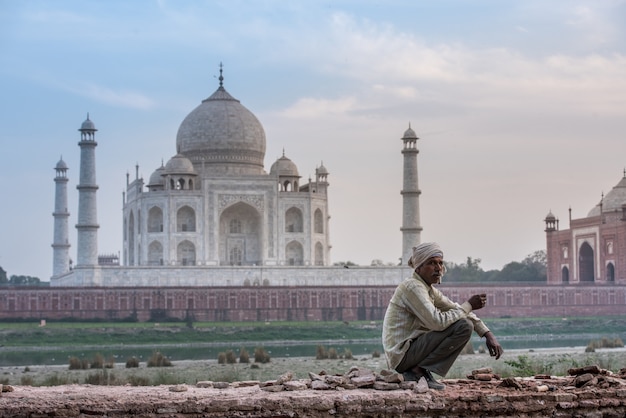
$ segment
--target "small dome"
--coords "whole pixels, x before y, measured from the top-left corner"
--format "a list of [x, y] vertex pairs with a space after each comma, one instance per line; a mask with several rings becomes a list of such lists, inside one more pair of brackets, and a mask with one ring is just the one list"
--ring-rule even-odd
[[412, 139], [419, 139], [416, 134], [414, 130], [409, 126], [409, 127], [404, 133], [404, 134], [402, 138], [403, 140]]
[[162, 165], [154, 171], [150, 176], [148, 186], [156, 186], [163, 185], [165, 181], [163, 177], [163, 175], [165, 171], [165, 167]]
[[88, 113], [87, 118], [82, 124], [80, 130], [89, 130], [96, 131], [95, 125], [90, 119]]
[[278, 159], [271, 167], [270, 171], [270, 175], [276, 175], [280, 177], [284, 176], [295, 177], [300, 177], [296, 165], [288, 158], [284, 155]]
[[319, 175], [328, 175], [329, 173], [325, 166], [323, 165], [323, 161], [320, 166], [316, 169], [316, 173]]
[[190, 160], [181, 154], [177, 154], [168, 161], [164, 169], [163, 174], [179, 174], [186, 175], [190, 174], [192, 175], [196, 175], [193, 165]]
[[546, 215], [545, 221], [556, 221], [556, 219], [555, 215], [553, 215], [551, 211]]
[[55, 167], [56, 170], [67, 170], [68, 168], [67, 164], [66, 164], [62, 158], [57, 162], [57, 163]]

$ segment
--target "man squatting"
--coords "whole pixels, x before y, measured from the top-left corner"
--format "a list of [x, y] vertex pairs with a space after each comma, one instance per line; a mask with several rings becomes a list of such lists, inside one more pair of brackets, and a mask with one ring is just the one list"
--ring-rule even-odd
[[432, 373], [445, 377], [455, 360], [471, 338], [472, 330], [485, 339], [490, 355], [498, 360], [504, 351], [489, 328], [471, 311], [483, 308], [486, 303], [486, 294], [474, 295], [462, 304], [454, 303], [432, 285], [440, 283], [445, 270], [443, 262], [443, 251], [437, 243], [423, 243], [413, 248], [413, 253], [407, 264], [414, 270], [412, 277], [406, 279], [398, 285], [390, 301], [384, 317], [382, 339], [389, 368], [403, 374], [404, 380], [417, 381], [423, 376], [431, 389], [443, 390], [446, 386], [434, 378]]

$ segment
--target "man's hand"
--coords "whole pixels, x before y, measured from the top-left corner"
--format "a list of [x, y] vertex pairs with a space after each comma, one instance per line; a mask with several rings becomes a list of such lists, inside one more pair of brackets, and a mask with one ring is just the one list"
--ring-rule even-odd
[[500, 345], [491, 331], [490, 331], [483, 335], [486, 339], [486, 344], [490, 354], [490, 356], [495, 357], [496, 360], [500, 358], [504, 351], [501, 345]]
[[468, 301], [472, 307], [473, 310], [477, 310], [482, 308], [486, 305], [486, 301], [487, 297], [486, 294], [481, 294], [479, 295], [473, 295]]

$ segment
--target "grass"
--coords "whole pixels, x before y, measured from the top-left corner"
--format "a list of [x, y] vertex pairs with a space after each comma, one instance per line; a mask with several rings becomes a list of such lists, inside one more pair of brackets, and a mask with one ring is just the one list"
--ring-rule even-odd
[[[184, 322], [152, 323], [124, 323], [120, 322], [100, 323], [55, 322], [49, 320], [44, 328], [38, 324], [25, 322], [17, 323], [0, 323], [0, 345], [7, 347], [34, 346], [63, 346], [68, 347], [124, 344], [155, 345], [165, 343], [174, 344], [233, 342], [249, 343], [288, 340], [299, 341], [379, 339], [381, 334], [382, 321], [330, 322], [301, 322], [233, 323], [196, 322], [191, 329]], [[575, 335], [590, 333], [607, 335], [622, 332], [626, 327], [626, 316], [610, 317], [542, 318], [492, 318], [484, 320], [498, 337], [540, 334]]]

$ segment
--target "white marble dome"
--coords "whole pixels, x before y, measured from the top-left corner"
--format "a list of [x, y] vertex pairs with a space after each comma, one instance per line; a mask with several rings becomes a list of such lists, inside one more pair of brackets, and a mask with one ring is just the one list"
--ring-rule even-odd
[[194, 163], [209, 169], [213, 167], [221, 167], [222, 171], [228, 171], [230, 166], [236, 166], [239, 172], [259, 173], [263, 172], [263, 164], [266, 148], [266, 139], [264, 130], [257, 117], [225, 90], [220, 79], [220, 86], [210, 97], [202, 101], [182, 122], [177, 132], [177, 152], [186, 156]]

